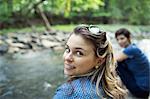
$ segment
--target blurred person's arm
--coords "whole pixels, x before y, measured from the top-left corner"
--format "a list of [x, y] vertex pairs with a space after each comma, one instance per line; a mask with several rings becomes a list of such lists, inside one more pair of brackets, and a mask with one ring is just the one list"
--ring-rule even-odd
[[120, 62], [128, 58], [128, 56], [122, 52], [118, 52], [120, 53], [115, 54], [115, 59], [119, 62]]

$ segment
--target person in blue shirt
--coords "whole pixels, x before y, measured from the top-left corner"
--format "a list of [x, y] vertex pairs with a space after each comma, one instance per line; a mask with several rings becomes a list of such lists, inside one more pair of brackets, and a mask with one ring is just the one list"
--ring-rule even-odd
[[115, 34], [115, 38], [116, 38], [119, 44], [122, 48], [124, 48], [122, 52], [121, 52], [117, 55], [115, 57], [118, 62], [118, 65], [117, 70], [120, 77], [123, 82], [128, 90], [130, 91], [133, 96], [140, 98], [148, 98], [150, 91], [149, 75], [150, 71], [150, 63], [148, 59], [144, 53], [135, 45], [137, 44], [132, 43], [131, 40], [130, 34], [129, 30], [125, 29], [126, 28], [122, 28], [118, 30], [117, 30]]
[[53, 98], [54, 99], [100, 99], [107, 98], [107, 99], [111, 98], [120, 99], [124, 98], [126, 91], [122, 86], [121, 81], [118, 76], [115, 69], [116, 69], [116, 63], [114, 59], [113, 52], [110, 42], [108, 41], [106, 36], [106, 32], [102, 32], [97, 26], [93, 25], [80, 25], [76, 27], [75, 28], [73, 32], [72, 32], [67, 40], [66, 45], [66, 49], [63, 56], [64, 62], [64, 74], [68, 76], [68, 81], [63, 84], [57, 89]]

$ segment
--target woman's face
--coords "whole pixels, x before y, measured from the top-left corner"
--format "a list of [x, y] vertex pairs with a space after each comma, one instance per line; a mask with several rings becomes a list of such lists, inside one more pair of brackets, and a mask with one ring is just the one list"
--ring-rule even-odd
[[67, 76], [72, 76], [84, 74], [90, 71], [98, 64], [99, 60], [98, 56], [97, 58], [94, 51], [94, 47], [90, 41], [85, 39], [81, 36], [80, 35], [72, 34], [69, 38], [66, 44], [66, 49], [63, 56], [64, 62], [64, 74], [69, 75]]
[[125, 48], [130, 44], [130, 40], [126, 37], [123, 35], [118, 35], [117, 37], [117, 41], [121, 47]]

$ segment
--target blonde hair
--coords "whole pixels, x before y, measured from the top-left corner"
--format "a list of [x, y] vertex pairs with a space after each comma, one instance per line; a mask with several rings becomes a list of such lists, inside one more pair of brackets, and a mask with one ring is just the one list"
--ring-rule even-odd
[[[113, 55], [113, 50], [111, 45], [109, 41], [108, 40], [108, 44], [106, 49], [104, 53], [101, 58], [105, 58], [105, 62], [100, 66], [99, 65], [100, 69], [99, 67], [93, 75], [92, 74], [91, 81], [93, 82], [95, 78], [96, 80], [96, 90], [97, 94], [101, 97], [99, 90], [100, 82], [100, 81], [102, 82], [102, 86], [105, 93], [110, 97], [116, 99], [120, 99], [124, 98], [124, 95], [125, 97], [127, 91], [123, 88], [122, 89], [122, 85], [120, 79], [117, 74], [116, 71], [116, 67], [117, 65]], [[100, 71], [101, 69], [101, 72], [96, 72], [99, 71]]]
[[100, 84], [102, 84], [102, 87], [107, 96], [108, 96], [115, 99], [123, 99], [127, 92], [125, 88], [123, 88], [122, 83], [119, 77], [116, 72], [116, 65], [117, 67], [116, 60], [114, 58], [113, 50], [111, 44], [108, 40], [106, 36], [106, 32], [102, 32], [98, 34], [93, 34], [87, 29], [88, 25], [84, 26], [78, 26], [75, 28], [73, 33], [79, 35], [83, 36], [86, 39], [90, 40], [93, 44], [95, 47], [95, 52], [96, 56], [104, 59], [105, 61], [105, 62], [101, 64], [98, 68], [95, 68], [92, 72], [82, 75], [74, 76], [71, 78], [86, 76], [91, 77], [91, 81], [92, 83], [95, 82], [96, 86], [96, 91], [99, 97], [102, 97], [99, 89], [100, 88]]

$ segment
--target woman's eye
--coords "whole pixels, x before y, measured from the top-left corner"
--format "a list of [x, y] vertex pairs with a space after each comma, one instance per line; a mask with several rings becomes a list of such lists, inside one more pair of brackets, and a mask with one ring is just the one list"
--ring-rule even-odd
[[71, 49], [67, 48], [66, 47], [65, 52], [69, 53], [71, 51], [69, 50]]
[[79, 51], [76, 52], [77, 56], [83, 56], [83, 53]]

